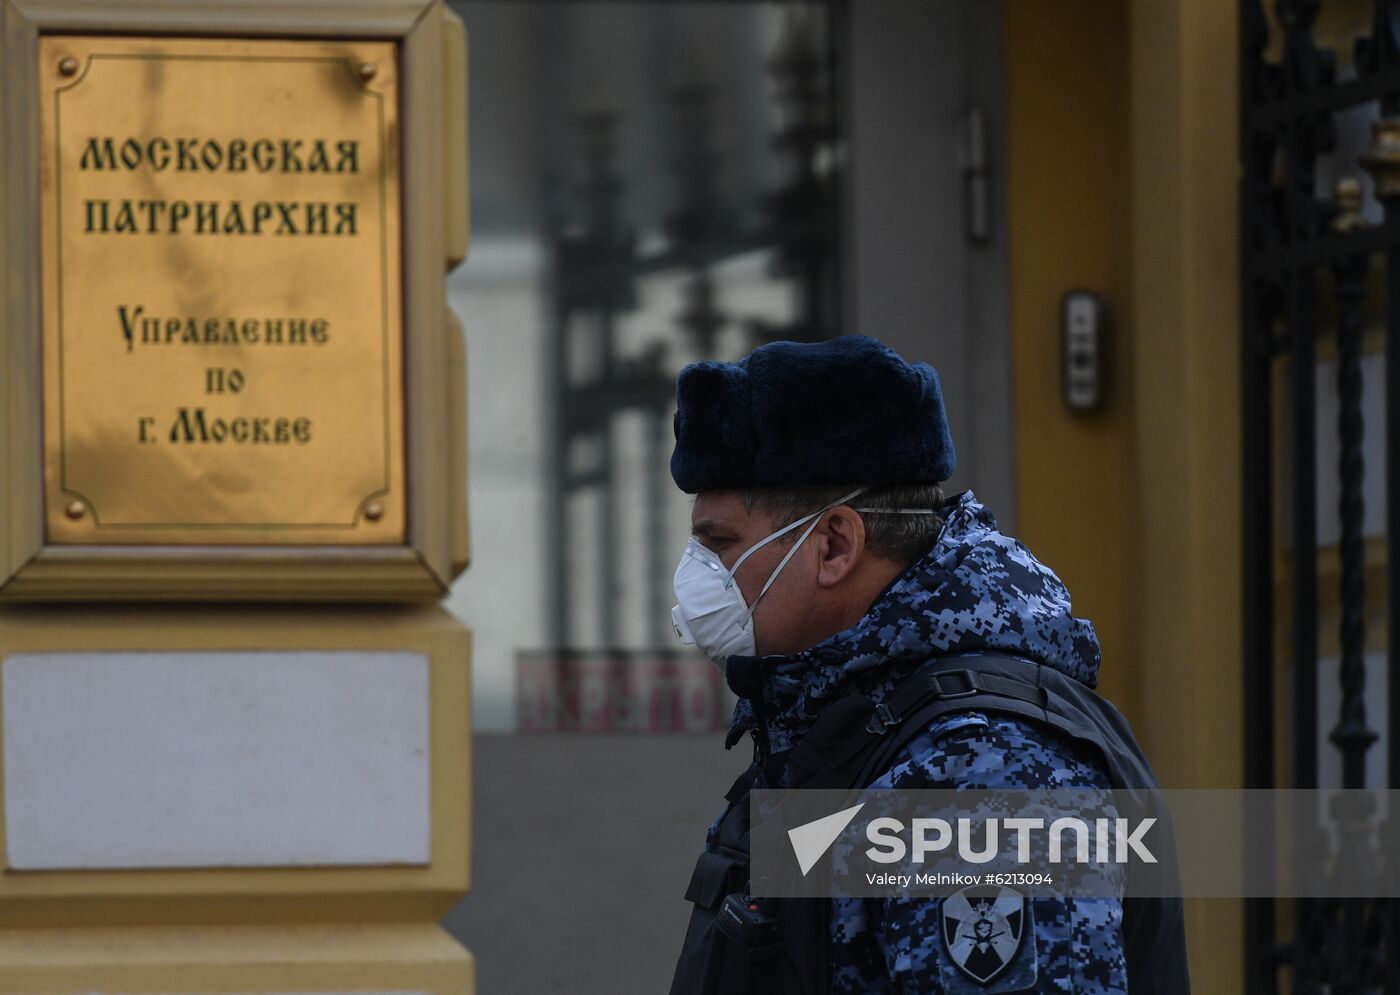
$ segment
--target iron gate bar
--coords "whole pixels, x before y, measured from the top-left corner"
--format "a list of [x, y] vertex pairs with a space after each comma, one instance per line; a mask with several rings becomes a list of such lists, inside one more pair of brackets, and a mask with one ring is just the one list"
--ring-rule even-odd
[[1315, 116], [1322, 113], [1338, 112], [1380, 100], [1400, 89], [1400, 67], [1391, 66], [1373, 75], [1335, 82], [1322, 89], [1301, 92], [1260, 104], [1247, 111], [1246, 127], [1274, 128], [1293, 118]]
[[[1292, 784], [1299, 788], [1317, 786], [1317, 557], [1316, 501], [1317, 457], [1314, 431], [1316, 406], [1314, 371], [1316, 322], [1315, 271], [1310, 263], [1292, 267], [1288, 275], [1285, 320], [1290, 349], [1290, 412], [1292, 548], [1291, 578], [1292, 586]], [[1313, 197], [1319, 132], [1312, 126], [1316, 118], [1292, 116], [1281, 126], [1284, 167], [1284, 232], [1289, 243], [1310, 233], [1316, 214]], [[1280, 21], [1284, 23], [1285, 73], [1290, 92], [1295, 86], [1305, 90], [1327, 82], [1326, 61], [1319, 59], [1311, 40], [1311, 29], [1319, 9], [1319, 0], [1291, 0], [1277, 3]], [[1327, 921], [1314, 901], [1304, 899], [1294, 903], [1295, 939], [1285, 950], [1293, 971], [1293, 986], [1300, 995], [1313, 995], [1329, 972], [1328, 945], [1323, 934]]]
[[[1268, 788], [1275, 786], [1274, 659], [1274, 578], [1271, 421], [1272, 383], [1267, 359], [1272, 353], [1276, 302], [1267, 292], [1269, 284], [1258, 276], [1249, 247], [1266, 227], [1266, 219], [1256, 216], [1256, 201], [1268, 197], [1265, 170], [1272, 161], [1272, 144], [1263, 143], [1251, 125], [1251, 99], [1269, 88], [1268, 68], [1260, 57], [1267, 42], [1267, 28], [1258, 2], [1242, 3], [1240, 76], [1241, 122], [1239, 222], [1242, 235], [1241, 271], [1241, 334], [1242, 518], [1242, 605], [1244, 702], [1268, 702], [1268, 707], [1246, 707], [1243, 725], [1245, 787]], [[1245, 995], [1273, 995], [1277, 992], [1275, 904], [1272, 899], [1260, 898], [1245, 900]], [[1274, 851], [1273, 826], [1266, 822], [1249, 824], [1249, 837], [1271, 857]]]
[[1302, 267], [1322, 264], [1348, 253], [1384, 251], [1400, 241], [1400, 216], [1388, 216], [1382, 223], [1346, 237], [1333, 234], [1299, 238], [1290, 244], [1257, 250], [1254, 258], [1247, 263], [1247, 273], [1266, 276], [1287, 273]]
[[[1400, 536], [1400, 362], [1394, 361], [1400, 342], [1400, 241], [1392, 244], [1385, 251], [1386, 294], [1385, 311], [1385, 361], [1386, 487], [1387, 582], [1386, 601], [1387, 623], [1387, 761], [1385, 782], [1389, 788], [1400, 788], [1400, 733], [1396, 732], [1400, 713], [1400, 562], [1390, 537]], [[1387, 995], [1400, 995], [1400, 901], [1387, 901], [1383, 928], [1387, 967], [1385, 989]], [[1400, 217], [1400, 197], [1391, 185], [1381, 184], [1380, 193], [1388, 221]], [[1382, 113], [1392, 118], [1400, 112], [1400, 94], [1390, 94], [1382, 104]], [[1385, 871], [1392, 876], [1400, 875], [1400, 854], [1391, 853]], [[1391, 33], [1391, 58], [1400, 57], [1400, 44], [1395, 33]], [[1390, 812], [1389, 819], [1400, 819], [1400, 813]], [[1392, 29], [1398, 24], [1392, 9]]]
[[[1378, 735], [1367, 726], [1364, 659], [1366, 635], [1364, 577], [1364, 425], [1362, 411], [1362, 305], [1371, 256], [1352, 252], [1337, 259], [1332, 266], [1335, 279], [1334, 296], [1337, 307], [1337, 385], [1339, 401], [1340, 546], [1340, 632], [1342, 703], [1338, 721], [1328, 737], [1342, 752], [1344, 788], [1365, 788], [1367, 754]], [[1332, 224], [1337, 231], [1353, 231], [1364, 223], [1360, 215], [1360, 182], [1348, 177], [1337, 184], [1339, 216]]]
[[1291, 617], [1293, 682], [1292, 751], [1293, 787], [1310, 788], [1317, 787], [1317, 603], [1317, 478], [1314, 316], [1316, 311], [1313, 267], [1300, 265], [1291, 275], [1286, 322], [1290, 343], [1290, 419], [1292, 518], [1291, 580], [1292, 590]]
[[[1400, 120], [1374, 131], [1372, 152], [1360, 162], [1374, 177], [1385, 221], [1368, 227], [1361, 218], [1361, 186], [1350, 177], [1337, 184], [1335, 205], [1316, 196], [1316, 162], [1335, 145], [1333, 114], [1379, 102], [1383, 118], [1400, 117], [1400, 0], [1375, 1], [1370, 34], [1355, 44], [1356, 79], [1336, 81], [1336, 56], [1312, 40], [1322, 0], [1275, 0], [1284, 53], [1277, 65], [1264, 60], [1270, 29], [1260, 0], [1242, 0], [1240, 7], [1241, 327], [1243, 629], [1246, 787], [1273, 787], [1278, 783], [1275, 584], [1273, 375], [1277, 359], [1288, 356], [1286, 444], [1290, 457], [1291, 639], [1292, 674], [1287, 746], [1288, 782], [1299, 788], [1319, 783], [1317, 542], [1316, 341], [1321, 334], [1315, 289], [1320, 272], [1331, 271], [1337, 310], [1337, 373], [1340, 501], [1340, 706], [1329, 739], [1341, 751], [1344, 786], [1364, 786], [1375, 733], [1367, 726], [1365, 652], [1364, 434], [1361, 363], [1366, 276], [1376, 253], [1386, 257], [1387, 537], [1400, 534], [1400, 364], [1388, 361], [1400, 342]], [[1292, 940], [1278, 944], [1277, 903], [1257, 899], [1246, 904], [1246, 990], [1253, 995], [1278, 992], [1281, 969], [1289, 972], [1295, 993], [1400, 991], [1400, 931], [1393, 902], [1296, 901]], [[1388, 729], [1400, 713], [1400, 556], [1388, 556]], [[1385, 781], [1400, 787], [1400, 736], [1389, 736]], [[1341, 819], [1342, 833], [1368, 832], [1368, 813], [1359, 811]], [[1253, 826], [1251, 840], [1273, 848], [1270, 826]], [[1330, 847], [1318, 824], [1301, 842], [1307, 846]]]

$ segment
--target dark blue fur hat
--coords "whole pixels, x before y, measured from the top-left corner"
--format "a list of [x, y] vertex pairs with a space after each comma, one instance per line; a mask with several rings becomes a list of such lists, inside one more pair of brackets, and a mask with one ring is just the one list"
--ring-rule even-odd
[[676, 443], [669, 468], [676, 483], [683, 492], [771, 485], [918, 482], [944, 481], [954, 472], [955, 456], [936, 369], [925, 363], [907, 363], [885, 344], [866, 336], [850, 335], [815, 343], [777, 341], [761, 346], [736, 363], [706, 361], [685, 366], [677, 379]]

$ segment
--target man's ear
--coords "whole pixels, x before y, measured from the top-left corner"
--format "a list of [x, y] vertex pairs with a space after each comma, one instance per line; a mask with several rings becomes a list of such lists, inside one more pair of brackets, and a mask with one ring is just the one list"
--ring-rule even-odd
[[817, 579], [819, 586], [834, 587], [849, 575], [865, 553], [865, 527], [861, 516], [848, 505], [841, 505], [828, 511], [816, 531], [817, 549], [819, 557]]

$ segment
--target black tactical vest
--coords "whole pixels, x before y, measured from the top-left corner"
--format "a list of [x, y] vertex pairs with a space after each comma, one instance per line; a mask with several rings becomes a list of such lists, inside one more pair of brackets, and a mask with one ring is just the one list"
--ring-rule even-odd
[[[879, 704], [855, 694], [828, 705], [798, 746], [786, 756], [786, 788], [856, 788], [866, 786], [890, 768], [900, 749], [934, 720], [951, 712], [972, 710], [1014, 715], [1051, 725], [1065, 735], [1098, 751], [1114, 788], [1156, 788], [1155, 779], [1124, 718], [1112, 704], [1081, 683], [1052, 668], [1010, 656], [982, 653], [939, 657], [924, 664]], [[830, 900], [817, 899], [754, 899], [749, 897], [749, 791], [762, 767], [758, 759], [726, 793], [727, 807], [696, 866], [685, 897], [695, 905], [670, 990], [671, 995], [827, 995], [829, 990], [828, 943]], [[1189, 995], [1182, 899], [1146, 899], [1123, 898], [1122, 934], [1131, 995]]]

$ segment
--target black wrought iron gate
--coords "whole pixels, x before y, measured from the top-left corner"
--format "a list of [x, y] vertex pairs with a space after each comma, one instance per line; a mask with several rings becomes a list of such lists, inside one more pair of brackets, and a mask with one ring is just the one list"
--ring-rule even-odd
[[[1241, 124], [1240, 128], [1244, 475], [1245, 761], [1247, 787], [1400, 787], [1400, 736], [1388, 735], [1382, 757], [1377, 734], [1400, 716], [1400, 560], [1384, 537], [1400, 534], [1400, 364], [1388, 361], [1400, 341], [1400, 1], [1376, 0], [1353, 32], [1334, 27], [1347, 18], [1319, 18], [1341, 5], [1355, 18], [1362, 4], [1324, 4], [1323, 0], [1241, 0]], [[1248, 992], [1400, 992], [1400, 927], [1394, 902], [1253, 899], [1246, 910]], [[1362, 411], [1381, 381], [1363, 374], [1379, 361], [1384, 365], [1384, 416], [1367, 422]], [[1387, 638], [1385, 664], [1368, 688], [1367, 636]], [[1368, 518], [1364, 493], [1373, 475], [1383, 475], [1389, 499]], [[1386, 622], [1367, 633], [1367, 587], [1376, 587]], [[1333, 694], [1323, 681], [1337, 682], [1337, 706], [1320, 716], [1319, 701]], [[1384, 701], [1373, 683], [1380, 672], [1388, 679]], [[1318, 425], [1335, 392], [1336, 416]], [[1333, 750], [1340, 754], [1340, 783], [1335, 781]], [[1319, 503], [1323, 484], [1338, 500]]]

